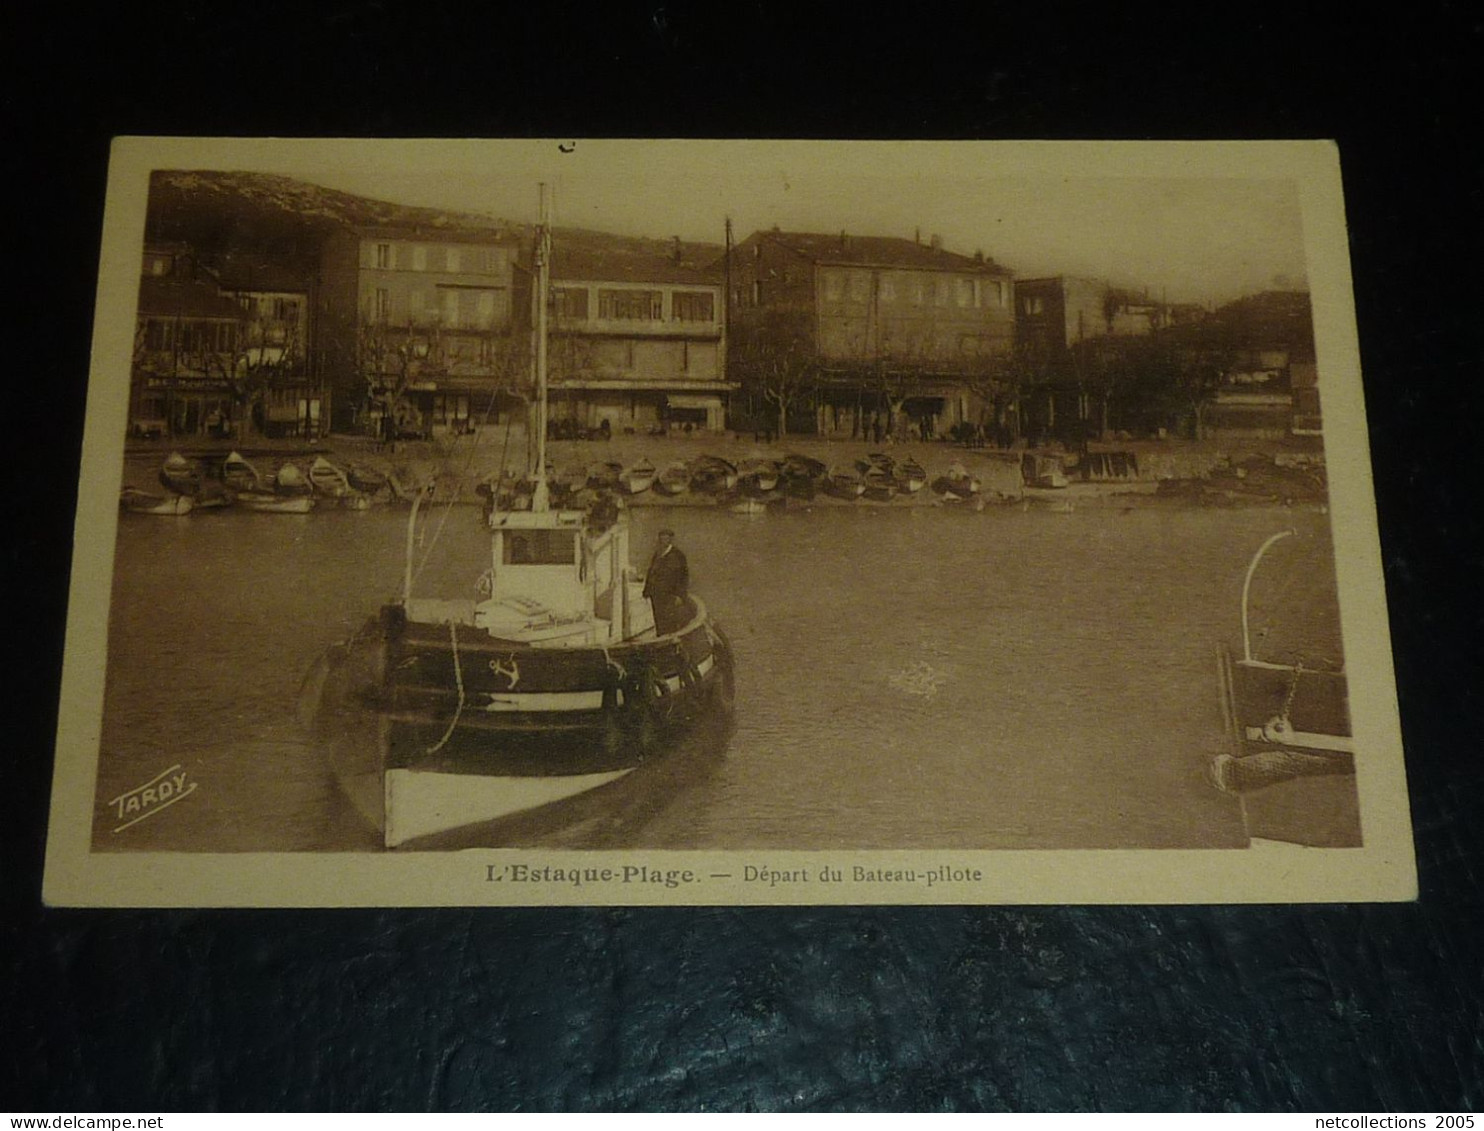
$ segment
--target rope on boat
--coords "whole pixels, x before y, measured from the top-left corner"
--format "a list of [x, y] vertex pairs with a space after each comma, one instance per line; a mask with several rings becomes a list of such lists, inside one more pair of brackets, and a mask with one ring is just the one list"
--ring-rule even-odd
[[621, 682], [627, 679], [627, 672], [623, 665], [618, 661], [613, 659], [606, 644], [601, 646], [603, 652], [606, 664], [615, 671], [617, 680]]
[[466, 700], [456, 633], [457, 621], [449, 620], [451, 646], [458, 696], [458, 701], [454, 715], [445, 733], [437, 743], [425, 750], [426, 755], [434, 755], [447, 744], [459, 722]]
[[[468, 453], [463, 466], [455, 482], [454, 492], [448, 501], [436, 530], [412, 576], [414, 582], [420, 577], [438, 542], [467, 477], [478, 447], [477, 438], [468, 445]], [[488, 423], [489, 415], [494, 403], [494, 399], [492, 395], [486, 407], [481, 427]], [[507, 444], [509, 427], [510, 422], [507, 422]]]

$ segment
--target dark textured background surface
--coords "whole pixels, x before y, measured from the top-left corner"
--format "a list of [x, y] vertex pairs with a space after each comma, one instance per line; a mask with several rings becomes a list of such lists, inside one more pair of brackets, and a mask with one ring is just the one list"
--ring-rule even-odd
[[[1476, 1109], [1484, 1100], [1484, 963], [1480, 960], [1481, 648], [1479, 259], [1480, 16], [1464, 5], [1425, 3], [1332, 25], [1257, 5], [1221, 14], [1112, 7], [1011, 17], [916, 4], [879, 28], [770, 5], [740, 4], [700, 19], [660, 5], [610, 5], [599, 19], [563, 3], [468, 23], [453, 4], [217, 7], [173, 0], [80, 22], [4, 20], [4, 111], [21, 143], [9, 155], [6, 466], [13, 497], [3, 559], [10, 614], [0, 876], [0, 1108], [981, 1109]], [[124, 133], [497, 136], [513, 134], [1076, 137], [1338, 137], [1342, 146], [1381, 528], [1422, 887], [1417, 904], [1379, 907], [340, 912], [92, 912], [43, 910], [38, 892], [107, 138]]]

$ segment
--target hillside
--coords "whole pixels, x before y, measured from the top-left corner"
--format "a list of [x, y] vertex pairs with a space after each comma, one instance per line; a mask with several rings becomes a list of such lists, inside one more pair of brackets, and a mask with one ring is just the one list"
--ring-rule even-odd
[[[337, 229], [371, 226], [440, 234], [505, 232], [525, 243], [532, 237], [532, 226], [481, 214], [411, 206], [366, 198], [274, 174], [225, 171], [171, 170], [152, 173], [146, 232], [151, 241], [177, 241], [193, 245], [208, 262], [234, 252], [249, 252], [278, 260], [286, 266], [309, 266], [317, 260], [322, 241]], [[575, 255], [614, 263], [674, 260], [676, 248], [671, 241], [616, 235], [583, 229], [555, 229], [556, 243]], [[679, 261], [691, 268], [711, 265], [723, 254], [720, 244], [681, 243]]]

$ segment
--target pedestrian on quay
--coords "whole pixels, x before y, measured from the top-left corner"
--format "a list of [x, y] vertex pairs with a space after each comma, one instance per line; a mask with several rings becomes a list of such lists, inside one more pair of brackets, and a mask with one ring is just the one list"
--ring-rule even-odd
[[643, 595], [652, 604], [657, 634], [663, 635], [676, 631], [686, 624], [688, 608], [688, 565], [685, 555], [674, 543], [674, 532], [668, 528], [659, 532], [655, 551], [646, 574]]

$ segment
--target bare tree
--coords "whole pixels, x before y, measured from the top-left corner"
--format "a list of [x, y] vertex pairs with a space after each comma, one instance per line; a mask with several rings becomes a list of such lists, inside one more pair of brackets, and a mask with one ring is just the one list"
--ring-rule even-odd
[[738, 330], [733, 339], [733, 358], [741, 383], [778, 414], [777, 436], [786, 436], [788, 411], [803, 406], [816, 389], [818, 382], [818, 368], [801, 318], [781, 311], [767, 311], [755, 322]]

